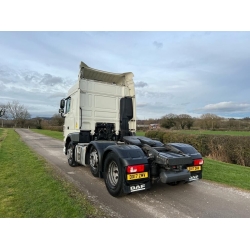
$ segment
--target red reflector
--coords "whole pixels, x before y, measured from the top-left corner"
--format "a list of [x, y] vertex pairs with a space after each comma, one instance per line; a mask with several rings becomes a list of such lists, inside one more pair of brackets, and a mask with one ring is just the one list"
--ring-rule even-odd
[[127, 169], [127, 173], [132, 173], [143, 172], [145, 168], [146, 167], [142, 164], [138, 165], [128, 166]]
[[194, 166], [203, 165], [204, 162], [203, 159], [195, 159], [193, 162], [193, 164]]

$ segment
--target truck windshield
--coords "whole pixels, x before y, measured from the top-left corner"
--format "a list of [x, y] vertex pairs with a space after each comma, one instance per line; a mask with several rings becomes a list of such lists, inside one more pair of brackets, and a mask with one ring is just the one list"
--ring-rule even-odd
[[71, 98], [68, 98], [66, 101], [66, 108], [65, 113], [68, 113], [70, 110], [71, 102]]

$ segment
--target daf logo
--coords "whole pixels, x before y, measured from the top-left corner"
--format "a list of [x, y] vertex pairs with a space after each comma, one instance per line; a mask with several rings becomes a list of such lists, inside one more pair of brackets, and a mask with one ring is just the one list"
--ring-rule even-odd
[[189, 179], [189, 181], [194, 181], [199, 179], [198, 175], [194, 175], [196, 176], [191, 176]]
[[130, 191], [133, 192], [143, 190], [145, 189], [145, 184], [140, 184], [136, 185], [130, 186]]

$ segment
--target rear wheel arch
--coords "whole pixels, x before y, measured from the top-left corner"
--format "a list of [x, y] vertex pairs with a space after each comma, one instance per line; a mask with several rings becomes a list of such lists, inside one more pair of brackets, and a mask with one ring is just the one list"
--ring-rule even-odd
[[104, 172], [104, 164], [105, 160], [110, 152], [114, 152], [110, 149], [109, 149], [105, 151], [102, 158], [102, 166], [101, 171]]

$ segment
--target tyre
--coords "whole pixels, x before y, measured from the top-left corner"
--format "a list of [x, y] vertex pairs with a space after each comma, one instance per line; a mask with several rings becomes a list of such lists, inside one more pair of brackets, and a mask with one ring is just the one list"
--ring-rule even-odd
[[71, 167], [75, 167], [77, 165], [75, 159], [75, 147], [73, 143], [71, 142], [70, 142], [67, 148], [67, 153], [68, 163]]
[[122, 173], [122, 167], [119, 161], [119, 157], [115, 154], [116, 153], [110, 152], [105, 160], [104, 165], [104, 179], [106, 187], [108, 191], [112, 196], [116, 197], [122, 195], [123, 178]]
[[90, 154], [89, 158], [90, 168], [91, 172], [94, 177], [99, 177], [99, 158], [97, 150], [93, 145], [90, 150]]

